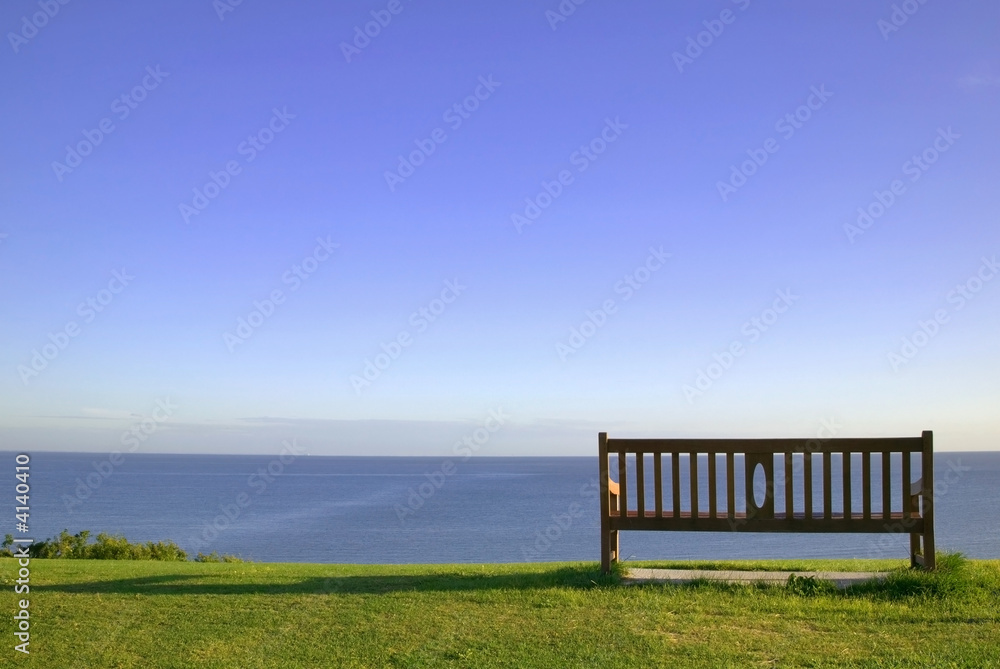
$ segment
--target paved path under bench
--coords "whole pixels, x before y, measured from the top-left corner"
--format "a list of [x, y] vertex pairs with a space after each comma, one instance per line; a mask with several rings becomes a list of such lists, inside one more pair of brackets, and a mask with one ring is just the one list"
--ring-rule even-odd
[[629, 568], [624, 579], [624, 583], [663, 583], [682, 584], [701, 579], [734, 583], [751, 583], [760, 582], [779, 585], [787, 583], [789, 576], [793, 574], [798, 577], [813, 577], [819, 580], [832, 581], [839, 589], [874, 579], [883, 579], [888, 575], [884, 572], [841, 572], [819, 571], [742, 571], [667, 569]]

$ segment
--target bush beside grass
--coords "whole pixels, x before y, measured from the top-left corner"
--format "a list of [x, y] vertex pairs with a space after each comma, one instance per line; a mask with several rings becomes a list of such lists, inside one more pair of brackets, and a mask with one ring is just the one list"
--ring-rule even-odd
[[[88, 542], [92, 532], [85, 530], [73, 535], [64, 529], [57, 537], [30, 544], [28, 548], [29, 558], [62, 559], [131, 560], [188, 561], [187, 553], [172, 541], [137, 543], [131, 543], [122, 535], [98, 534], [94, 543]], [[215, 552], [208, 555], [200, 554], [194, 560], [200, 562], [244, 562], [240, 558], [229, 555], [222, 555]], [[0, 557], [12, 557], [13, 536], [8, 534], [0, 547]]]
[[248, 561], [233, 555], [225, 554], [221, 555], [214, 551], [207, 555], [200, 552], [196, 555], [195, 562], [218, 563], [242, 563]]

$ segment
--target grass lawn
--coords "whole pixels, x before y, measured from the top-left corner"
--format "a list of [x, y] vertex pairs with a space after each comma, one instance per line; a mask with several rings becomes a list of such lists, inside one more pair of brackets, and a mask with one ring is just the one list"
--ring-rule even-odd
[[615, 577], [599, 577], [596, 563], [386, 566], [63, 560], [31, 560], [31, 657], [14, 651], [11, 617], [21, 596], [13, 593], [17, 562], [0, 558], [6, 643], [0, 654], [0, 666], [88, 667], [602, 667], [992, 667], [1000, 667], [1000, 561], [969, 561], [932, 576], [905, 571], [901, 560], [804, 560], [728, 563], [635, 562], [635, 566], [831, 570], [898, 569], [901, 573], [884, 584], [835, 591], [807, 582], [791, 587], [712, 584], [620, 586]]

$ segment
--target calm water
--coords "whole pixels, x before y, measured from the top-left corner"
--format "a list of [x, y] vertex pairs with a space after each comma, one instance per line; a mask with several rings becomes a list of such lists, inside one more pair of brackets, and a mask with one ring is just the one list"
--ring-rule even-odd
[[[120, 533], [135, 541], [172, 539], [189, 551], [232, 553], [257, 561], [376, 563], [493, 562], [599, 560], [597, 458], [456, 458], [453, 471], [441, 472], [443, 458], [406, 458], [287, 456], [283, 465], [273, 456], [212, 456], [128, 454], [119, 466], [101, 465], [108, 454], [33, 453], [31, 464], [31, 533], [37, 539], [48, 538], [63, 530]], [[906, 535], [776, 535], [772, 534], [627, 532], [620, 535], [623, 555], [632, 559], [711, 559], [833, 557], [906, 557], [908, 548]], [[1000, 558], [1000, 453], [937, 453], [935, 465], [939, 481], [936, 536], [940, 550], [957, 550], [975, 558]], [[0, 453], [7, 464], [13, 481], [14, 453]], [[94, 462], [109, 476], [97, 474]]]

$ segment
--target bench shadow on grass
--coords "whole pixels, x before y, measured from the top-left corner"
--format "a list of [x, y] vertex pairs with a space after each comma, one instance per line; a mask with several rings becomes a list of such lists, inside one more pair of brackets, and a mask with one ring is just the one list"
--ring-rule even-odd
[[169, 574], [145, 577], [33, 586], [38, 591], [87, 594], [203, 595], [267, 595], [378, 594], [402, 592], [439, 592], [505, 590], [531, 590], [553, 588], [585, 589], [618, 584], [617, 576], [601, 576], [598, 567], [562, 567], [543, 572], [529, 571], [487, 575], [457, 571], [453, 573], [443, 572], [425, 575], [400, 574], [360, 575], [337, 575], [288, 580], [276, 583], [274, 575], [261, 575], [261, 582], [235, 582], [228, 574]]
[[783, 590], [789, 594], [802, 597], [825, 596], [882, 600], [903, 600], [915, 597], [946, 597], [960, 594], [971, 586], [962, 564], [957, 562], [946, 569], [932, 574], [902, 569], [891, 572], [886, 580], [867, 582], [839, 590], [829, 583], [806, 578], [795, 580], [785, 585], [733, 584], [701, 580], [683, 584], [650, 584], [621, 586], [621, 567], [611, 576], [601, 575], [597, 565], [564, 566], [540, 572], [532, 570], [485, 574], [462, 570], [424, 574], [341, 575], [333, 565], [331, 575], [275, 582], [275, 574], [261, 575], [259, 582], [233, 582], [233, 576], [225, 572], [193, 574], [168, 574], [146, 577], [34, 586], [38, 591], [89, 594], [197, 595], [368, 595], [372, 594], [515, 590], [527, 591], [554, 588], [585, 590], [600, 587], [619, 587], [653, 589], [686, 589], [743, 592], [749, 587], [765, 591]]

